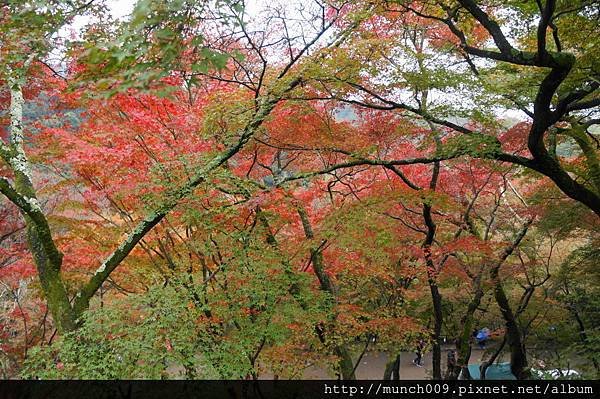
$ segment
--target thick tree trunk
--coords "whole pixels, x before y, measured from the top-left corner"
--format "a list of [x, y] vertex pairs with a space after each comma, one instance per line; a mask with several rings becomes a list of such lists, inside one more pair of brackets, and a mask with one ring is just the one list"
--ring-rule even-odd
[[510, 353], [511, 371], [517, 379], [526, 379], [529, 377], [529, 373], [527, 369], [527, 359], [526, 352], [522, 338], [521, 332], [519, 328], [515, 317], [500, 281], [496, 280], [495, 282], [494, 293], [495, 299], [499, 306], [506, 325], [506, 341], [510, 349]]
[[349, 350], [346, 345], [339, 345], [334, 348], [334, 352], [339, 359], [338, 362], [338, 367], [340, 371], [343, 380], [355, 380], [356, 378], [354, 364]]
[[539, 171], [551, 179], [562, 192], [572, 199], [585, 205], [600, 217], [600, 196], [591, 190], [572, 179], [567, 172], [563, 170], [558, 162], [553, 159], [546, 153], [536, 156], [536, 161], [539, 166]]
[[[46, 298], [48, 308], [53, 317], [55, 325], [59, 332], [70, 331], [76, 327], [76, 319], [60, 274], [62, 263], [62, 254], [55, 248], [46, 219], [42, 217], [36, 221], [26, 214], [23, 214], [27, 228], [27, 237], [28, 245], [38, 272], [39, 281]], [[33, 188], [27, 176], [21, 173], [15, 173], [15, 188], [27, 198], [35, 199]]]
[[387, 363], [384, 371], [383, 380], [400, 380], [400, 354], [395, 355], [391, 355]]
[[60, 273], [61, 264], [53, 261], [49, 259], [42, 247], [41, 238], [37, 231], [37, 227], [26, 216], [28, 242], [38, 273], [41, 286], [46, 298], [48, 307], [53, 318], [55, 326], [59, 332], [73, 331], [76, 327], [76, 320], [65, 288]]
[[10, 166], [14, 174], [14, 189], [5, 181], [1, 190], [14, 203], [20, 208], [26, 222], [28, 244], [35, 264], [42, 289], [47, 299], [47, 306], [53, 318], [56, 327], [60, 332], [73, 330], [75, 326], [75, 317], [64, 285], [60, 273], [62, 262], [62, 255], [55, 245], [49, 225], [38, 201], [32, 181], [31, 165], [24, 151], [23, 108], [25, 102], [21, 86], [18, 80], [9, 80], [11, 100], [10, 107], [10, 132], [9, 139], [10, 149], [8, 150], [3, 147], [2, 156]]
[[533, 106], [532, 123], [528, 138], [528, 148], [534, 160], [527, 165], [550, 178], [569, 197], [583, 204], [600, 216], [600, 193], [591, 190], [574, 180], [555, 158], [550, 155], [544, 144], [544, 135], [549, 128], [574, 109], [587, 109], [593, 107], [593, 104], [582, 108], [573, 107], [588, 94], [592, 93], [597, 87], [589, 91], [575, 89], [568, 94], [562, 93], [558, 104], [551, 108], [556, 92], [568, 76], [576, 62], [576, 57], [572, 54], [565, 52], [551, 52], [546, 49], [546, 40], [545, 35], [554, 14], [556, 5], [555, 1], [547, 1], [539, 21], [538, 30], [538, 45], [537, 52], [520, 51], [512, 46], [496, 22], [488, 16], [484, 10], [478, 6], [475, 0], [460, 0], [461, 5], [491, 34], [500, 53], [491, 52], [468, 46], [463, 47], [467, 53], [480, 57], [499, 60], [514, 64], [535, 67], [551, 68], [539, 85]]

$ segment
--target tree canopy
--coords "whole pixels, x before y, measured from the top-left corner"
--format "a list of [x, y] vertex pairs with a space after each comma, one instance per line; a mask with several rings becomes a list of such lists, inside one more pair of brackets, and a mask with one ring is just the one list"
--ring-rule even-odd
[[[586, 377], [598, 377], [598, 279], [600, 207], [600, 5], [589, 0], [426, 0], [332, 0], [255, 2], [236, 0], [138, 0], [127, 18], [113, 18], [110, 4], [102, 1], [0, 1], [0, 367], [5, 377], [111, 379], [304, 377], [308, 366], [354, 380], [362, 357], [372, 351], [388, 355], [382, 378], [399, 378], [400, 354], [420, 345], [432, 353], [431, 376], [435, 379], [469, 378], [474, 331], [487, 327], [495, 331], [492, 349], [481, 354], [482, 369], [505, 357], [517, 379], [531, 378], [541, 359], [553, 369], [575, 366]], [[443, 362], [445, 343], [456, 349], [455, 363]]]

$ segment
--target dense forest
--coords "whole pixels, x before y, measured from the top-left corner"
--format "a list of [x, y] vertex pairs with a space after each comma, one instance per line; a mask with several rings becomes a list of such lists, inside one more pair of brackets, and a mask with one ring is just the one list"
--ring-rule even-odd
[[130, 2], [94, 0], [0, 0], [0, 374], [1, 378], [84, 379], [209, 379], [308, 378], [311, 370], [330, 378], [356, 379], [368, 356], [383, 356], [375, 378], [398, 379], [424, 366], [422, 379], [486, 378], [486, 369], [506, 363], [513, 378], [599, 378], [600, 367], [600, 4], [592, 0], [247, 0], [139, 0], [122, 17], [115, 11]]

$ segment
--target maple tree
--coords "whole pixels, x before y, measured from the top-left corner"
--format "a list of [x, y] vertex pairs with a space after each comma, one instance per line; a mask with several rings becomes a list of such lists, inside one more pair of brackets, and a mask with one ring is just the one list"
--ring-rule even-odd
[[[2, 64], [0, 168], [0, 277], [4, 310], [0, 322], [4, 368], [30, 378], [218, 378], [301, 377], [308, 366], [320, 366], [344, 379], [356, 379], [363, 356], [372, 350], [389, 354], [383, 377], [400, 379], [400, 355], [422, 344], [432, 351], [432, 378], [468, 378], [473, 329], [486, 324], [498, 326], [503, 340], [483, 359], [482, 372], [505, 352], [517, 379], [530, 378], [531, 356], [549, 357], [529, 344], [550, 339], [542, 314], [576, 319], [577, 330], [561, 326], [563, 357], [595, 347], [597, 303], [582, 294], [592, 287], [585, 277], [597, 257], [599, 198], [597, 133], [598, 78], [594, 19], [598, 11], [591, 2], [495, 2], [315, 1], [309, 5], [280, 3], [265, 5], [262, 15], [250, 16], [241, 1], [142, 1], [138, 2], [128, 20], [111, 20], [103, 3], [56, 2], [50, 10], [39, 4], [2, 3]], [[92, 14], [89, 24], [77, 38], [64, 40], [60, 30], [81, 14]], [[447, 337], [456, 346], [456, 364], [443, 372], [442, 350]], [[520, 30], [508, 23], [511, 14], [529, 22]], [[503, 111], [523, 112], [516, 123], [501, 116]], [[598, 358], [590, 355], [590, 375], [598, 372]], [[57, 51], [65, 60], [51, 62]]]
[[[581, 40], [580, 32], [588, 32], [595, 38], [594, 17], [598, 10], [591, 2], [583, 1], [573, 5], [568, 2], [539, 2], [520, 5], [502, 2], [479, 5], [475, 1], [437, 2], [391, 2], [385, 2], [382, 15], [377, 17], [362, 42], [364, 48], [355, 54], [354, 68], [340, 67], [332, 63], [327, 78], [319, 80], [320, 86], [315, 98], [334, 99], [377, 109], [408, 112], [426, 121], [451, 130], [462, 136], [463, 150], [445, 156], [471, 155], [515, 164], [533, 170], [550, 178], [564, 194], [586, 206], [598, 214], [600, 204], [596, 179], [598, 168], [590, 127], [597, 124], [596, 111], [598, 99], [596, 40]], [[508, 148], [494, 136], [480, 131], [494, 116], [494, 107], [521, 111], [530, 121], [521, 138], [525, 148]], [[463, 101], [458, 103], [447, 97], [426, 109], [420, 106], [416, 97], [406, 101], [406, 88], [415, 85], [461, 96]], [[577, 143], [581, 182], [569, 176], [571, 159], [556, 151], [557, 145], [569, 137]], [[508, 19], [509, 15], [527, 22], [529, 29], [510, 31], [512, 36], [505, 36], [497, 19]], [[422, 31], [428, 45], [427, 51], [420, 54], [409, 44], [416, 32]], [[523, 78], [535, 89], [514, 91], [523, 84]], [[413, 70], [418, 63], [427, 63], [427, 71]], [[488, 49], [486, 40], [492, 41], [495, 49]], [[454, 118], [467, 118], [467, 125]], [[513, 46], [512, 42], [518, 43], [523, 49]], [[548, 29], [553, 32], [551, 41]], [[469, 125], [478, 121], [479, 126]]]

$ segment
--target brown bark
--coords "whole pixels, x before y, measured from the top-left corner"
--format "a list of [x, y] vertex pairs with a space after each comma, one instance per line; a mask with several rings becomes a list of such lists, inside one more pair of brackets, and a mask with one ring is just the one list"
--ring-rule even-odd
[[[443, 321], [442, 296], [437, 285], [437, 269], [432, 257], [431, 248], [434, 242], [437, 228], [432, 216], [432, 208], [430, 204], [426, 202], [423, 205], [422, 213], [425, 224], [427, 228], [425, 240], [422, 245], [425, 255], [425, 260], [427, 269], [428, 283], [432, 299], [432, 303], [434, 322], [432, 337], [432, 375], [433, 379], [442, 380], [441, 359], [441, 333]], [[432, 175], [429, 186], [430, 190], [435, 191], [439, 176], [440, 166], [440, 162], [435, 162], [433, 168]], [[440, 146], [439, 138], [436, 138], [436, 149], [439, 150]], [[423, 103], [426, 104], [426, 96]]]
[[474, 327], [474, 314], [481, 302], [484, 292], [481, 286], [481, 272], [474, 283], [475, 292], [471, 300], [468, 305], [467, 310], [461, 321], [462, 328], [456, 343], [456, 364], [453, 368], [449, 369], [448, 379], [453, 380], [457, 380], [461, 370], [463, 373], [463, 377], [466, 379], [471, 379], [468, 368], [471, 352], [471, 334]]
[[[319, 282], [321, 289], [329, 294], [335, 302], [337, 293], [334, 285], [327, 273], [324, 265], [322, 251], [322, 246], [317, 246], [313, 245], [310, 250], [311, 260], [314, 272]], [[356, 380], [355, 370], [350, 351], [347, 345], [343, 344], [339, 344], [334, 347], [334, 352], [339, 359], [338, 365], [341, 375], [344, 380]], [[310, 241], [314, 241], [314, 233], [307, 214], [304, 208], [298, 206], [297, 211], [301, 220], [306, 239]]]
[[384, 371], [383, 380], [400, 380], [400, 354], [395, 355], [391, 355], [387, 363]]
[[494, 297], [499, 307], [506, 326], [506, 342], [510, 349], [510, 353], [511, 371], [517, 379], [525, 379], [529, 377], [529, 372], [527, 368], [527, 360], [526, 351], [517, 319], [511, 307], [499, 277], [499, 272], [502, 265], [518, 246], [527, 233], [529, 227], [534, 219], [529, 219], [521, 229], [511, 244], [504, 250], [500, 259], [490, 271], [490, 276], [494, 286]]

